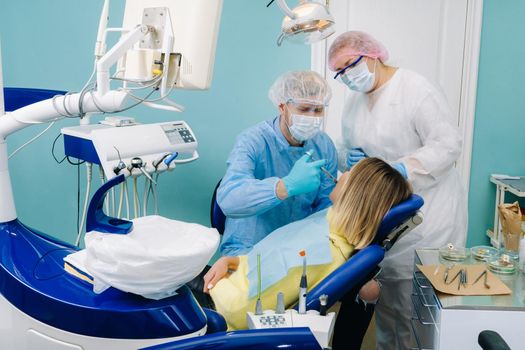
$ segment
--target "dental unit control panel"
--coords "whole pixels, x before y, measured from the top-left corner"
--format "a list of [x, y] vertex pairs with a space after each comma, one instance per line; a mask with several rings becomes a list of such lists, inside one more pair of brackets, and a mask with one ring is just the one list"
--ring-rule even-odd
[[[161, 172], [174, 167], [176, 164], [185, 163], [198, 159], [197, 147], [198, 143], [194, 133], [186, 122], [178, 121], [147, 124], [138, 124], [129, 122], [130, 119], [121, 119], [127, 121], [123, 123], [113, 120], [109, 123], [84, 125], [64, 128], [61, 131], [64, 136], [65, 155], [92, 163], [101, 165], [107, 178], [112, 178], [120, 174], [136, 176], [144, 172], [148, 173]], [[140, 167], [135, 166], [138, 156], [142, 162]], [[177, 155], [189, 155], [181, 157]]]
[[297, 311], [298, 310], [287, 310], [281, 313], [277, 310], [266, 310], [260, 315], [250, 312], [247, 313], [248, 329], [286, 328], [293, 327], [308, 327], [322, 348], [328, 348], [331, 337], [334, 329], [336, 317], [334, 311], [324, 315], [320, 314], [317, 310], [309, 310], [302, 314]]

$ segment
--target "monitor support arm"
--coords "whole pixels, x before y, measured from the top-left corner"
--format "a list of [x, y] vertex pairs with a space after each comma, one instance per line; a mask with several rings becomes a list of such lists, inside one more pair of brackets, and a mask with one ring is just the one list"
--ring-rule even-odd
[[146, 25], [139, 25], [124, 35], [122, 37], [117, 44], [110, 49], [105, 55], [98, 60], [97, 65], [97, 95], [101, 97], [105, 95], [110, 89], [110, 77], [109, 70], [117, 61], [125, 55], [127, 51], [133, 47], [133, 46], [150, 32], [154, 31], [155, 29]]

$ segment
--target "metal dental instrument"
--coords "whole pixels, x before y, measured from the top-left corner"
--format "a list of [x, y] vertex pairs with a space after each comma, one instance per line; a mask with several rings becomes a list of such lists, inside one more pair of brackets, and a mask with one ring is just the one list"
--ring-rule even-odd
[[144, 169], [145, 164], [143, 163], [142, 159], [138, 157], [135, 157], [131, 159], [131, 164], [132, 168], [136, 168], [140, 170], [146, 178], [147, 178], [151, 181], [156, 185], [158, 185], [157, 184], [149, 174]]
[[277, 295], [277, 299], [276, 314], [284, 314], [285, 312], [284, 298], [284, 294], [281, 292], [280, 291]]
[[[454, 282], [456, 278], [462, 274], [462, 270], [460, 269], [454, 277], [453, 277], [451, 281], [447, 282], [446, 278], [444, 282], [447, 285], [449, 285]], [[448, 273], [447, 271], [447, 276], [445, 277], [448, 277]]]
[[[330, 173], [325, 167], [321, 167], [320, 170], [329, 178], [336, 184], [338, 183], [338, 182], [337, 178]], [[310, 151], [305, 152], [305, 154], [309, 156], [312, 161], [316, 161], [315, 160], [312, 155], [312, 152]]]
[[255, 309], [255, 315], [261, 315], [263, 314], [261, 298], [261, 271], [260, 266], [261, 268], [260, 261], [260, 254], [257, 254], [257, 274], [258, 278], [257, 295], [257, 299]]
[[298, 312], [300, 314], [305, 314], [306, 312], [306, 306], [307, 286], [306, 265], [306, 254], [305, 250], [301, 250], [299, 254], [303, 259], [303, 272], [300, 281], [299, 299]]
[[117, 175], [119, 175], [120, 171], [126, 168], [126, 166], [124, 162], [123, 162], [119, 151], [116, 146], [113, 146], [117, 153], [118, 154], [119, 162], [113, 169], [114, 173]]
[[320, 170], [323, 171], [324, 174], [329, 178], [336, 184], [338, 183], [338, 182], [337, 178], [332, 175], [326, 168], [322, 167], [321, 166]]
[[460, 290], [460, 288], [463, 284], [464, 287], [466, 287], [466, 271], [463, 269], [461, 269], [460, 272], [460, 274], [458, 286], [458, 290]]
[[473, 284], [476, 284], [483, 276], [484, 278], [484, 284], [485, 288], [490, 289], [490, 285], [487, 282], [488, 274], [487, 270], [484, 270], [476, 279]]
[[444, 283], [447, 284], [448, 275], [450, 270], [455, 266], [453, 265], [449, 266], [447, 266], [444, 272]]
[[326, 316], [327, 310], [327, 303], [328, 295], [324, 294], [323, 294], [319, 297], [320, 305], [320, 311], [319, 315], [322, 316]]

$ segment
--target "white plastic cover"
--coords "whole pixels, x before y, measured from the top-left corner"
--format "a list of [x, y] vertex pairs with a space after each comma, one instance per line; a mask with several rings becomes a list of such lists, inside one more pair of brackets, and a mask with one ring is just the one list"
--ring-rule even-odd
[[94, 291], [99, 294], [110, 286], [124, 291], [140, 295], [152, 299], [160, 299], [174, 295], [179, 287], [196, 277], [206, 265], [216, 250], [220, 240], [217, 230], [197, 224], [168, 219], [160, 216], [147, 216], [133, 220], [134, 228], [128, 235], [102, 233], [94, 231], [87, 233], [85, 239], [87, 255], [85, 266], [86, 270], [94, 278]]

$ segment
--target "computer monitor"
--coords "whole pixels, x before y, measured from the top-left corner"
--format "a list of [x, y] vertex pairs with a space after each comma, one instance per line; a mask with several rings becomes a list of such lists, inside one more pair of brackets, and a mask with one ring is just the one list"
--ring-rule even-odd
[[[215, 56], [216, 46], [219, 29], [223, 0], [126, 0], [123, 24], [123, 28], [133, 28], [138, 24], [145, 24], [145, 9], [158, 8], [167, 8], [169, 15], [174, 39], [170, 64], [170, 77], [167, 88], [193, 89], [205, 90], [211, 86]], [[148, 78], [150, 71], [151, 61], [159, 58], [154, 54], [160, 50], [150, 50], [140, 43], [135, 46], [134, 50], [129, 51], [121, 65], [124, 77], [133, 79]], [[175, 73], [175, 66], [181, 68]], [[157, 16], [154, 11], [150, 16]], [[158, 41], [162, 41], [161, 37]]]

